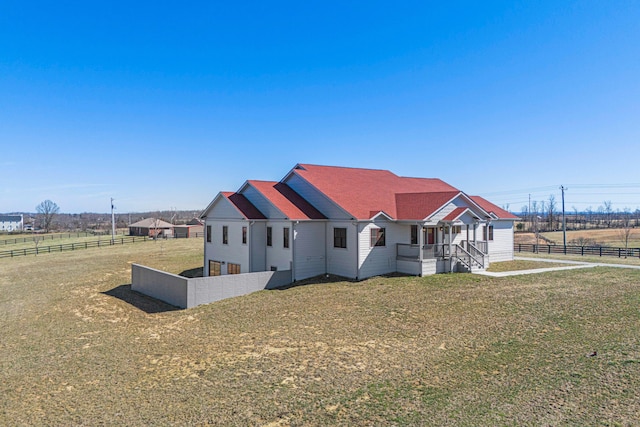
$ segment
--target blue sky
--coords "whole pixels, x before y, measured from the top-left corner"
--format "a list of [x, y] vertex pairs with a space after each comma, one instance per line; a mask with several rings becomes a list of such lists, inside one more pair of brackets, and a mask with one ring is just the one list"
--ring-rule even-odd
[[112, 196], [119, 213], [172, 209], [203, 209], [220, 190], [237, 190], [246, 179], [280, 180], [297, 162], [386, 169], [405, 176], [438, 177], [470, 194], [478, 194], [515, 211], [527, 204], [529, 193], [534, 200], [560, 199], [560, 184], [567, 186], [566, 209], [596, 207], [609, 199], [616, 209], [640, 209], [640, 3], [636, 1], [408, 2], [168, 2], [26, 2], [6, 1], [0, 5], [0, 212], [31, 211], [44, 199], [54, 200], [64, 212], [108, 212]]

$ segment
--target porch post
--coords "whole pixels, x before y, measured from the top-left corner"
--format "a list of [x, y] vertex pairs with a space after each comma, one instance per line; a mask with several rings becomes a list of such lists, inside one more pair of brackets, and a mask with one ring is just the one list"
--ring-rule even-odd
[[424, 229], [423, 225], [419, 224], [418, 223], [419, 230], [418, 235], [419, 255], [419, 259], [420, 271], [419, 276], [422, 277], [423, 254], [424, 248], [423, 250], [424, 242]]
[[449, 256], [450, 272], [452, 272], [453, 263], [452, 250], [452, 225], [450, 224], [448, 228], [448, 236]]

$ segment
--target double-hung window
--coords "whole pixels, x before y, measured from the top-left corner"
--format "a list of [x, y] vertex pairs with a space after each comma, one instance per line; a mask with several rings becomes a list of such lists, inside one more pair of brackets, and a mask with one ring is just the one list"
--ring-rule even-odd
[[285, 248], [289, 248], [290, 231], [289, 227], [284, 227], [283, 230], [283, 247]]
[[382, 246], [386, 246], [385, 232], [386, 228], [372, 228], [371, 231], [371, 247]]
[[334, 248], [347, 248], [347, 233], [346, 228], [334, 228]]
[[228, 244], [228, 226], [223, 226], [222, 229], [222, 243], [224, 244]]

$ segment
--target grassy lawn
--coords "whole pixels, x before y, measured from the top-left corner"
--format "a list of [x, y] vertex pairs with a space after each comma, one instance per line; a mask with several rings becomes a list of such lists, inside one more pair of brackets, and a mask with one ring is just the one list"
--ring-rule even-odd
[[566, 267], [570, 264], [562, 263], [557, 263], [546, 261], [517, 260], [516, 260], [512, 261], [500, 262], [491, 263], [487, 271], [492, 272], [502, 272], [520, 270], [525, 270], [546, 268], [557, 267]]
[[178, 273], [202, 265], [202, 241], [181, 239], [0, 260], [0, 425], [454, 425], [637, 425], [640, 421], [640, 340], [640, 271], [598, 268], [502, 278], [457, 274], [416, 277], [373, 278], [365, 281], [312, 284], [276, 291], [265, 291], [188, 310], [177, 310], [128, 290], [132, 261]]
[[[35, 242], [33, 239], [39, 237], [38, 246], [40, 248], [51, 246], [65, 245], [75, 243], [94, 242], [98, 241], [105, 242], [109, 242], [111, 239], [111, 235], [90, 235], [86, 236], [81, 232], [79, 237], [78, 234], [70, 233], [72, 234], [48, 235], [23, 235], [17, 236], [18, 242], [14, 244], [14, 240], [7, 240], [5, 239], [3, 244], [0, 244], [0, 252], [6, 251], [35, 248]], [[120, 234], [116, 236], [116, 240], [123, 238], [129, 238], [127, 236]], [[26, 242], [21, 241], [25, 238], [29, 240]]]

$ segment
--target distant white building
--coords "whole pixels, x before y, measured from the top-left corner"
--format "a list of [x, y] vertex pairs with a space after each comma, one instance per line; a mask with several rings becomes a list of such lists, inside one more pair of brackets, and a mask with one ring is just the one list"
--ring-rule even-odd
[[23, 216], [22, 214], [16, 214], [12, 215], [0, 215], [0, 232], [7, 232], [22, 231], [24, 227]]

